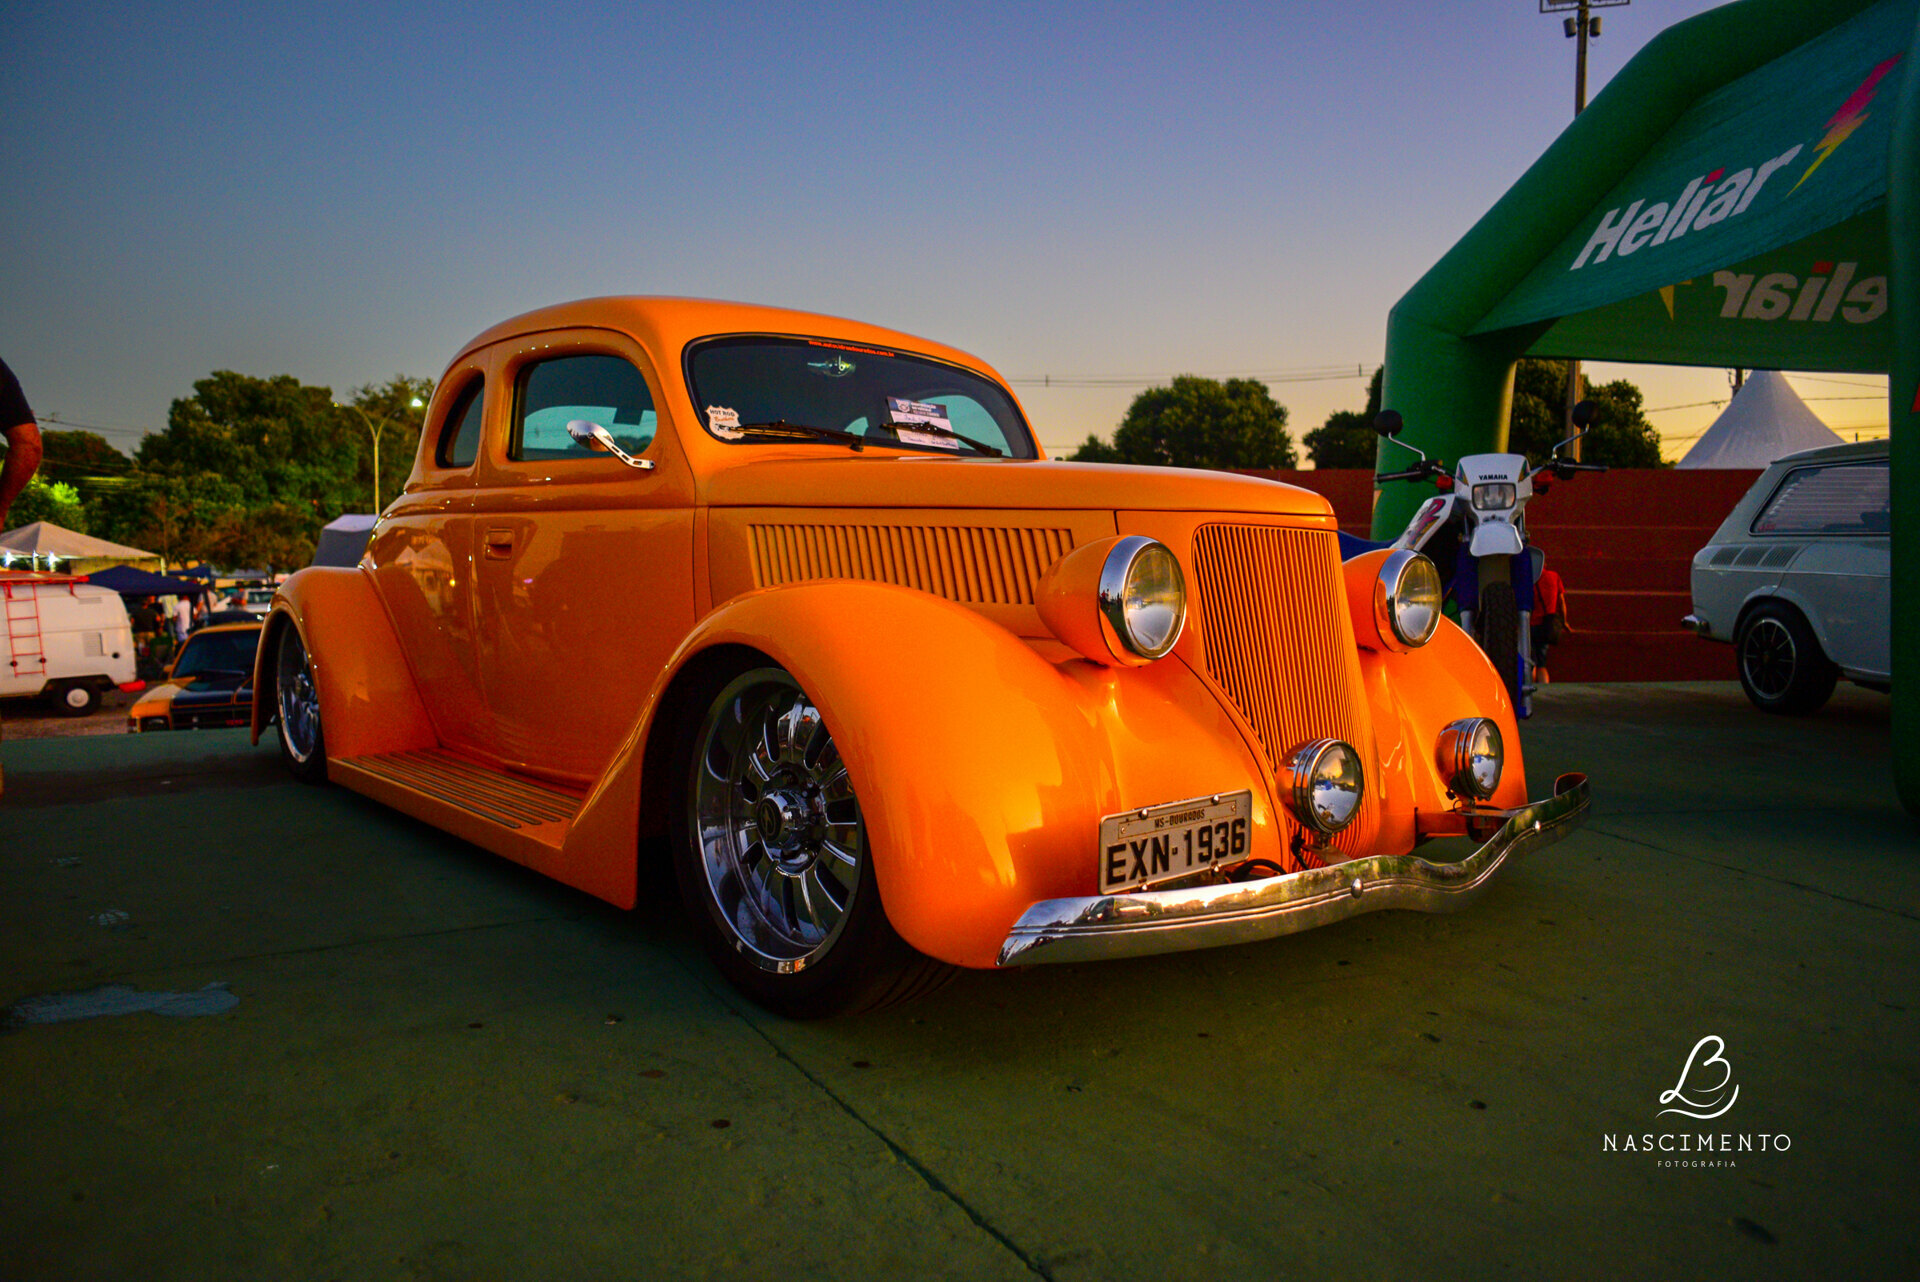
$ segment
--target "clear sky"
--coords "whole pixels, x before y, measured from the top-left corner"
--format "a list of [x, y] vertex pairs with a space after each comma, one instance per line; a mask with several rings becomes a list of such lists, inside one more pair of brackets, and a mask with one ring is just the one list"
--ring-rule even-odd
[[[1337, 409], [1360, 409], [1393, 304], [1549, 144], [1572, 115], [1574, 44], [1533, 0], [1281, 0], [1277, 3], [929, 3], [549, 4], [115, 4], [8, 0], [0, 106], [0, 348], [42, 419], [92, 428], [129, 450], [213, 369], [295, 377], [345, 392], [401, 373], [435, 377], [459, 344], [496, 320], [547, 302], [613, 292], [737, 298], [857, 317], [968, 348], [1011, 377], [1049, 450], [1109, 432], [1139, 389], [1181, 373], [1268, 378], [1298, 437]], [[1633, 376], [1677, 456], [1727, 396], [1726, 372], [1599, 366], [1597, 377]], [[1608, 10], [1589, 62], [1592, 93], [1661, 28], [1712, 6], [1711, 0], [1641, 0]], [[1795, 384], [1836, 431], [1885, 435], [1884, 380], [1824, 374]]]

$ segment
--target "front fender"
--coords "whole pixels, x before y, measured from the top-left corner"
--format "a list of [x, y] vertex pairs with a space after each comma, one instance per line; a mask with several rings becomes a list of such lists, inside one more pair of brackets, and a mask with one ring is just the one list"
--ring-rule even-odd
[[368, 577], [357, 568], [310, 567], [294, 574], [276, 593], [256, 656], [251, 734], [255, 744], [273, 714], [276, 692], [273, 667], [283, 629], [296, 627], [312, 663], [319, 694], [327, 754], [330, 760], [433, 747], [438, 742], [390, 621]]
[[1488, 717], [1498, 725], [1506, 754], [1501, 780], [1487, 806], [1509, 810], [1526, 805], [1528, 796], [1518, 723], [1507, 689], [1473, 639], [1449, 619], [1442, 618], [1427, 645], [1402, 653], [1362, 647], [1360, 658], [1382, 771], [1381, 829], [1377, 845], [1380, 850], [1401, 851], [1428, 837], [1458, 835], [1466, 830], [1435, 760], [1439, 734], [1452, 721], [1470, 717]]
[[1254, 790], [1254, 855], [1279, 860], [1281, 842], [1258, 766], [1235, 727], [1189, 669], [1175, 659], [1124, 671], [1097, 666], [1052, 643], [1029, 644], [971, 610], [925, 593], [885, 584], [831, 580], [771, 588], [737, 597], [709, 615], [681, 647], [648, 703], [657, 709], [677, 670], [716, 645], [760, 650], [794, 675], [813, 699], [842, 753], [861, 803], [883, 902], [894, 928], [921, 952], [965, 966], [993, 966], [1008, 930], [1032, 902], [1092, 892], [1097, 878], [1099, 819], [1120, 810], [1243, 788]]
[[1504, 522], [1487, 522], [1479, 525], [1473, 530], [1468, 550], [1469, 554], [1476, 559], [1499, 555], [1517, 555], [1525, 549], [1517, 527]]

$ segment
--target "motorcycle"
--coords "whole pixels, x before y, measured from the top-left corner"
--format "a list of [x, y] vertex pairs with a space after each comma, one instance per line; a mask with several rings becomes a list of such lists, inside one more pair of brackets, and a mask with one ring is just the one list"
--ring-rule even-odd
[[1382, 437], [1419, 455], [1420, 462], [1402, 471], [1376, 475], [1376, 482], [1430, 479], [1442, 493], [1422, 504], [1390, 547], [1423, 552], [1436, 563], [1447, 597], [1457, 605], [1460, 626], [1472, 636], [1505, 682], [1519, 718], [1530, 717], [1535, 673], [1530, 624], [1536, 585], [1545, 569], [1544, 553], [1527, 542], [1525, 507], [1536, 492], [1544, 492], [1548, 482], [1534, 483], [1542, 471], [1566, 480], [1578, 472], [1606, 472], [1607, 466], [1562, 459], [1559, 453], [1587, 433], [1595, 411], [1592, 402], [1580, 402], [1572, 412], [1576, 433], [1554, 446], [1546, 462], [1529, 470], [1524, 454], [1489, 453], [1463, 456], [1450, 475], [1444, 462], [1397, 438], [1404, 425], [1397, 411], [1382, 411], [1374, 426]]

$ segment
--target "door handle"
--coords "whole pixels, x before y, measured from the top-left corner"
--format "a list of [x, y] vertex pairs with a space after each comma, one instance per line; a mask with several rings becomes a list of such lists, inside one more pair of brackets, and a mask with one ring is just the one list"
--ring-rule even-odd
[[484, 538], [485, 556], [490, 559], [509, 559], [512, 553], [514, 538], [513, 530], [507, 529], [490, 529], [485, 532]]

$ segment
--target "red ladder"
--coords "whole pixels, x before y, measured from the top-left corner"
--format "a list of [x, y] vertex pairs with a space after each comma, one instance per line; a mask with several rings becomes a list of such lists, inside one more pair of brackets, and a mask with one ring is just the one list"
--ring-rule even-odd
[[5, 622], [11, 655], [10, 663], [15, 675], [20, 675], [21, 664], [37, 665], [41, 676], [45, 675], [47, 664], [42, 635], [38, 598], [39, 585], [32, 583], [4, 583], [0, 588], [4, 595]]

